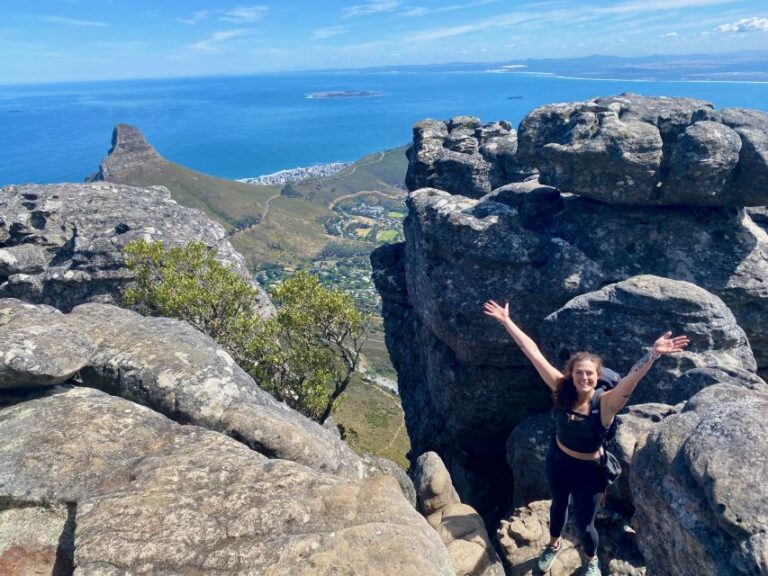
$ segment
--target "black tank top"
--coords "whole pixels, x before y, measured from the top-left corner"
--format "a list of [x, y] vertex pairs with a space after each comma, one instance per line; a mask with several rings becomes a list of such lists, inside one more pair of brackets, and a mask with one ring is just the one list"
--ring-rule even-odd
[[[593, 421], [594, 416], [581, 414], [574, 412], [568, 412], [556, 407], [555, 409], [556, 431], [557, 438], [563, 446], [575, 451], [585, 453], [594, 453], [602, 446], [603, 437], [598, 432], [597, 427]], [[599, 416], [599, 412], [595, 415]]]

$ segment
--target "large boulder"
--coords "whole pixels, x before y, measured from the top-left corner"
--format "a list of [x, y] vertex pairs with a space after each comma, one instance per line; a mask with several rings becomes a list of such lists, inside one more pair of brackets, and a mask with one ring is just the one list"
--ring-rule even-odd
[[729, 384], [719, 384], [705, 388], [690, 400], [681, 414], [669, 416], [653, 428], [642, 447], [636, 451], [632, 466], [631, 488], [636, 511], [632, 524], [637, 528], [638, 543], [647, 561], [649, 571], [655, 573], [674, 573], [683, 576], [700, 576], [720, 574], [751, 575], [768, 573], [768, 539], [765, 528], [768, 523], [768, 491], [764, 480], [768, 475], [768, 448], [764, 440], [768, 434], [768, 393]]
[[756, 364], [747, 337], [726, 305], [717, 297], [691, 283], [643, 274], [577, 297], [544, 319], [540, 329], [540, 346], [546, 356], [564, 361], [577, 351], [586, 350], [603, 355], [608, 366], [625, 375], [661, 333], [669, 330], [676, 334], [686, 333], [690, 341], [689, 347], [673, 356], [659, 359], [648, 376], [641, 381], [631, 396], [632, 403], [655, 402], [674, 404], [689, 399], [687, 387], [677, 387], [677, 379], [684, 371], [699, 367], [718, 367], [722, 369], [742, 369], [755, 372]]
[[[145, 189], [110, 183], [99, 182], [87, 184], [22, 185], [0, 188], [0, 297], [12, 297], [35, 303], [48, 304], [65, 311], [85, 302], [119, 302], [123, 291], [134, 277], [124, 262], [123, 247], [132, 240], [162, 241], [166, 246], [181, 246], [197, 240], [216, 249], [217, 258], [245, 278], [251, 279], [243, 257], [233, 249], [226, 237], [225, 230], [199, 210], [183, 207], [172, 200], [167, 189], [157, 186]], [[254, 283], [260, 295], [254, 305], [266, 314], [272, 313], [272, 306], [266, 294]]]
[[95, 343], [80, 331], [63, 320], [63, 315], [55, 308], [29, 304], [13, 299], [1, 299], [0, 304], [0, 389], [7, 389], [51, 386], [67, 381], [86, 365], [95, 350]]
[[[509, 477], [499, 477], [498, 470], [505, 468], [506, 440], [516, 424], [549, 407], [549, 392], [514, 342], [498, 324], [482, 314], [482, 303], [489, 299], [509, 303], [512, 319], [537, 341], [545, 318], [577, 297], [636, 276], [650, 274], [695, 285], [724, 301], [749, 340], [758, 369], [768, 366], [768, 331], [764, 319], [768, 311], [768, 236], [763, 212], [711, 207], [618, 207], [563, 193], [532, 181], [503, 186], [482, 199], [472, 199], [429, 188], [411, 192], [407, 201], [409, 212], [404, 224], [405, 244], [381, 249], [373, 254], [374, 280], [382, 296], [387, 345], [398, 376], [406, 423], [415, 455], [430, 450], [440, 453], [462, 498], [486, 516], [490, 509], [509, 506]], [[663, 330], [684, 328], [634, 319], [631, 326], [604, 325], [611, 332], [594, 351], [607, 353], [611, 367], [615, 350], [627, 355], [627, 370]], [[754, 371], [754, 366], [742, 344], [723, 356], [730, 367]], [[696, 359], [673, 373], [719, 361], [720, 352], [713, 353], [725, 340]], [[640, 342], [624, 347], [621, 335], [625, 329], [632, 333], [644, 326], [651, 330]], [[578, 329], [561, 336], [599, 339], [600, 334]], [[672, 387], [669, 401], [674, 403], [687, 396]], [[549, 358], [557, 366], [564, 360], [556, 355]], [[672, 366], [673, 360], [665, 359], [659, 366]]]
[[[402, 496], [395, 479], [382, 475], [352, 482], [285, 460], [269, 459], [226, 436], [194, 426], [182, 426], [149, 409], [90, 388], [69, 388], [0, 409], [0, 436], [13, 441], [0, 443], [0, 516], [16, 531], [34, 532], [43, 551], [52, 540], [49, 533], [58, 526], [63, 553], [70, 551], [69, 571], [81, 576], [163, 573], [186, 574], [245, 574], [338, 575], [340, 567], [358, 575], [453, 575], [450, 558], [438, 536]], [[0, 528], [1, 566], [31, 565], [35, 548], [31, 537], [26, 545], [6, 546], [9, 539]], [[41, 519], [39, 529], [28, 525], [32, 509], [43, 504], [70, 505], [72, 522], [61, 521], [62, 513], [54, 507], [51, 520]], [[18, 562], [10, 565], [9, 548]]]
[[513, 502], [514, 507], [523, 507], [535, 501], [549, 499], [551, 496], [546, 478], [546, 459], [555, 431], [555, 425], [551, 412], [544, 412], [530, 417], [518, 424], [509, 436], [506, 445], [506, 462], [513, 474], [514, 481], [513, 486], [514, 491]]
[[505, 184], [525, 179], [532, 172], [518, 164], [516, 157], [517, 147], [517, 132], [505, 121], [482, 125], [478, 118], [467, 116], [457, 116], [446, 122], [430, 119], [419, 122], [413, 127], [413, 144], [407, 151], [409, 165], [406, 177], [406, 185], [409, 190], [431, 187], [474, 198], [480, 197]]
[[[134, 312], [105, 304], [78, 305], [70, 314], [62, 314], [46, 306], [34, 306], [14, 300], [0, 300], [0, 341], [9, 342], [18, 337], [23, 326], [24, 341], [3, 354], [0, 364], [0, 380], [5, 388], [28, 389], [33, 386], [50, 385], [63, 381], [77, 370], [83, 383], [147, 406], [180, 422], [197, 424], [229, 435], [266, 456], [290, 460], [347, 478], [361, 478], [366, 472], [360, 458], [337, 436], [276, 400], [261, 388], [211, 339], [184, 322], [166, 318], [144, 317]], [[63, 342], [51, 342], [53, 337], [60, 337]], [[9, 360], [10, 351], [19, 354]]]
[[428, 522], [438, 533], [450, 553], [456, 576], [504, 576], [504, 569], [490, 541], [483, 519], [473, 508], [461, 502], [453, 486], [450, 474], [437, 453], [429, 451], [418, 458], [411, 472], [414, 479], [420, 511], [425, 515]]
[[522, 120], [518, 133], [518, 161], [538, 167], [541, 182], [578, 194], [613, 204], [636, 205], [675, 205], [754, 206], [768, 204], [768, 114], [753, 110], [726, 109], [718, 113], [710, 102], [687, 98], [646, 97], [634, 94], [624, 94], [614, 97], [597, 98], [585, 102], [547, 105], [532, 111]]

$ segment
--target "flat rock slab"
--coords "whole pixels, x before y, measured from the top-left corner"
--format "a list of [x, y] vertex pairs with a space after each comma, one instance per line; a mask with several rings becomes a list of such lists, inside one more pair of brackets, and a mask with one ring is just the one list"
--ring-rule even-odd
[[151, 410], [90, 388], [72, 388], [0, 410], [0, 436], [13, 439], [0, 445], [0, 499], [30, 502], [70, 502], [76, 505], [74, 555], [77, 576], [147, 574], [233, 574], [337, 575], [341, 566], [346, 573], [365, 575], [453, 575], [448, 553], [436, 534], [403, 497], [395, 480], [384, 475], [352, 482], [283, 460], [269, 460], [226, 436], [193, 426], [181, 426]]
[[633, 93], [573, 103], [548, 105], [535, 109], [522, 120], [518, 133], [518, 160], [539, 168], [541, 182], [570, 192], [612, 204], [649, 205], [758, 206], [768, 204], [768, 114], [756, 110], [726, 109], [717, 112], [710, 102], [687, 98], [645, 97]]
[[762, 574], [768, 570], [768, 538], [764, 529], [768, 524], [768, 489], [764, 481], [768, 474], [768, 449], [764, 440], [768, 434], [768, 393], [729, 384], [718, 384], [704, 389], [690, 400], [682, 413], [667, 417], [652, 430], [633, 458], [630, 487], [637, 512], [632, 521], [638, 532], [638, 542], [652, 573], [673, 573], [685, 576], [727, 574], [735, 575]]
[[[13, 297], [36, 303], [48, 304], [64, 311], [84, 302], [120, 302], [122, 292], [132, 279], [132, 274], [125, 264], [123, 247], [132, 240], [162, 241], [165, 246], [183, 246], [192, 241], [199, 241], [216, 248], [218, 259], [247, 279], [251, 277], [240, 254], [233, 249], [222, 226], [211, 220], [201, 211], [181, 206], [171, 199], [169, 191], [162, 187], [141, 188], [102, 182], [82, 184], [23, 185], [0, 188], [0, 297]], [[273, 308], [266, 294], [261, 290], [257, 307], [269, 314]]]

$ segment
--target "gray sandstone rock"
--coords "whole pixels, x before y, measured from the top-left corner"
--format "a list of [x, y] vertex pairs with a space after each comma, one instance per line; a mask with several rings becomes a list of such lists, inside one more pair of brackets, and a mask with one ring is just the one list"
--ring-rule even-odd
[[[409, 212], [404, 225], [406, 244], [379, 249], [372, 254], [375, 284], [382, 295], [387, 345], [398, 376], [407, 427], [415, 453], [439, 451], [463, 500], [485, 514], [495, 506], [508, 506], [510, 477], [498, 475], [505, 462], [505, 442], [514, 427], [534, 413], [546, 411], [550, 406], [548, 390], [504, 330], [482, 314], [482, 303], [489, 298], [509, 303], [511, 317], [537, 341], [543, 319], [577, 296], [638, 275], [649, 274], [692, 283], [723, 299], [748, 337], [759, 368], [768, 365], [768, 332], [764, 319], [768, 313], [768, 289], [763, 279], [768, 277], [768, 218], [755, 208], [746, 213], [732, 208], [688, 207], [617, 207], [558, 192], [533, 180], [501, 187], [484, 199], [473, 200], [429, 188], [410, 193]], [[616, 342], [624, 328], [617, 323], [605, 340]], [[626, 369], [638, 359], [643, 350], [621, 348], [632, 356]], [[658, 334], [654, 333], [641, 346], [648, 346]], [[551, 356], [556, 366], [562, 360]]]
[[453, 486], [449, 472], [436, 452], [427, 452], [417, 458], [411, 473], [413, 479], [420, 511], [426, 516], [428, 516], [450, 504], [460, 503], [460, 499]]
[[547, 482], [546, 467], [546, 458], [555, 430], [551, 411], [532, 416], [518, 424], [508, 438], [506, 448], [506, 458], [507, 464], [512, 471], [514, 480], [514, 491], [513, 506], [522, 507], [539, 500], [548, 500], [551, 496]]
[[518, 134], [518, 161], [538, 167], [541, 182], [578, 194], [613, 204], [634, 205], [679, 205], [752, 206], [768, 204], [768, 114], [753, 110], [726, 109], [718, 113], [709, 102], [686, 98], [645, 97], [633, 93], [612, 97], [598, 98], [584, 102], [543, 106], [529, 113], [521, 123]]
[[[164, 187], [153, 187], [144, 189], [109, 183], [8, 186], [0, 189], [0, 287], [0, 297], [12, 297], [35, 303], [49, 304], [64, 311], [84, 302], [119, 302], [122, 292], [133, 277], [125, 264], [122, 249], [129, 242], [137, 239], [158, 240], [169, 246], [185, 245], [191, 241], [199, 241], [216, 248], [219, 260], [231, 266], [239, 274], [250, 279], [244, 260], [231, 246], [222, 227], [197, 210], [179, 206]], [[257, 306], [267, 315], [274, 309], [266, 294], [262, 291]]]
[[504, 576], [504, 569], [490, 541], [483, 519], [472, 507], [462, 504], [456, 491], [453, 486], [450, 474], [437, 453], [428, 451], [417, 458], [412, 471], [419, 507], [430, 525], [437, 531], [450, 554], [456, 576]]
[[361, 478], [365, 468], [360, 458], [336, 435], [275, 400], [258, 386], [214, 341], [184, 322], [165, 318], [144, 317], [134, 312], [104, 304], [80, 305], [67, 315], [45, 306], [38, 307], [15, 300], [0, 300], [0, 342], [4, 343], [0, 364], [0, 388], [28, 389], [34, 386], [49, 386], [66, 381], [78, 370], [83, 383], [147, 406], [180, 422], [196, 424], [228, 434], [266, 456], [291, 460], [347, 478]]
[[29, 305], [18, 300], [0, 300], [0, 385], [0, 389], [26, 388], [52, 386], [66, 381], [84, 367], [95, 350], [95, 344], [90, 338], [68, 323], [66, 317], [53, 308]]
[[[497, 535], [510, 569], [507, 573], [513, 576], [530, 576], [541, 574], [537, 566], [537, 559], [549, 540], [549, 516], [550, 500], [533, 501], [527, 506], [515, 508], [500, 524]], [[596, 526], [600, 535], [600, 543], [597, 553], [603, 573], [612, 576], [645, 576], [644, 561], [637, 548], [633, 531], [627, 524], [627, 519], [617, 514], [601, 514], [597, 517]], [[548, 573], [552, 576], [573, 576], [581, 573], [584, 557], [581, 547], [580, 538], [573, 521], [568, 521], [562, 535], [562, 544], [564, 548], [555, 561]]]
[[503, 514], [511, 503], [511, 474], [504, 465], [505, 441], [515, 424], [534, 411], [545, 411], [549, 406], [549, 395], [530, 367], [521, 368], [513, 375], [499, 367], [463, 364], [458, 361], [454, 352], [434, 335], [419, 318], [414, 308], [404, 300], [408, 291], [403, 267], [405, 255], [402, 245], [393, 245], [376, 250], [371, 257], [374, 267], [374, 281], [381, 292], [392, 296], [383, 298], [385, 333], [390, 357], [398, 372], [398, 385], [413, 453], [433, 450], [440, 453], [456, 488], [465, 501], [483, 514]]
[[669, 174], [663, 186], [664, 195], [675, 199], [677, 203], [697, 205], [708, 195], [712, 196], [713, 204], [720, 204], [722, 200], [716, 196], [724, 190], [739, 159], [739, 154], [742, 146], [741, 139], [737, 133], [723, 124], [710, 121], [701, 121], [688, 126], [678, 138], [669, 161]]
[[391, 476], [396, 479], [404, 496], [415, 509], [417, 505], [416, 491], [412, 481], [406, 472], [394, 462], [388, 459], [368, 454], [361, 456], [365, 471], [363, 475], [367, 477], [379, 475], [386, 475]]
[[43, 271], [47, 263], [47, 259], [45, 253], [40, 247], [33, 244], [22, 244], [0, 249], [0, 277], [7, 277], [17, 274], [37, 274]]
[[[765, 198], [765, 191], [768, 186], [768, 114], [761, 111], [747, 109], [727, 108], [721, 111], [722, 123], [734, 130], [740, 137], [742, 142], [739, 163], [732, 175], [731, 188], [739, 191], [740, 195], [750, 198], [757, 197]], [[763, 205], [768, 202], [763, 201], [756, 204]]]
[[670, 566], [681, 576], [728, 574], [762, 574], [768, 570], [768, 550], [764, 527], [768, 524], [768, 493], [763, 479], [768, 475], [768, 450], [764, 441], [768, 432], [768, 393], [729, 384], [708, 386], [687, 402], [683, 412], [666, 418], [652, 430], [643, 446], [636, 451], [632, 466], [631, 488], [636, 508], [633, 524], [638, 532], [638, 542], [652, 573], [666, 573]]
[[607, 491], [607, 502], [612, 508], [631, 515], [634, 511], [630, 487], [631, 469], [632, 461], [635, 451], [643, 445], [647, 436], [655, 426], [665, 418], [680, 412], [682, 404], [674, 406], [658, 403], [645, 403], [630, 405], [627, 410], [617, 416], [618, 422], [615, 439], [610, 444], [609, 449], [617, 458], [621, 465], [622, 472], [618, 479]]
[[768, 332], [763, 321], [768, 305], [768, 292], [764, 280], [768, 275], [768, 235], [748, 214], [732, 208], [676, 207], [616, 207], [580, 198], [565, 198], [565, 208], [554, 216], [553, 225], [544, 230], [581, 251], [587, 259], [598, 265], [602, 273], [602, 285], [623, 280], [635, 275], [650, 274], [693, 283], [722, 299], [734, 314], [740, 327], [746, 332], [759, 366], [768, 364]]
[[625, 375], [661, 333], [669, 330], [676, 334], [686, 334], [690, 340], [689, 347], [676, 355], [660, 358], [632, 394], [632, 403], [655, 402], [674, 404], [687, 399], [686, 389], [677, 387], [677, 377], [687, 370], [699, 367], [717, 367], [755, 371], [756, 364], [745, 334], [730, 311], [720, 299], [693, 284], [650, 275], [641, 275], [577, 297], [545, 318], [541, 326], [539, 345], [546, 356], [563, 361], [581, 349], [602, 355], [606, 365]]
[[506, 121], [482, 125], [478, 118], [467, 116], [458, 116], [444, 122], [429, 119], [417, 123], [413, 129], [413, 145], [407, 152], [409, 166], [406, 178], [406, 185], [410, 191], [427, 186], [470, 197], [480, 197], [505, 184], [522, 180], [532, 172], [519, 165], [516, 158], [517, 146], [516, 132]]
[[436, 534], [404, 499], [395, 480], [384, 475], [352, 482], [288, 461], [267, 459], [226, 436], [193, 426], [181, 426], [148, 409], [90, 388], [74, 388], [0, 409], [0, 436], [13, 441], [0, 443], [0, 501], [71, 503], [75, 512], [74, 563], [76, 576], [147, 574], [244, 574], [337, 575], [340, 567], [358, 575], [453, 575], [449, 556]]
[[31, 576], [45, 574], [52, 576], [69, 576], [73, 569], [72, 560], [73, 556], [74, 524], [73, 507], [62, 504], [40, 504], [27, 502], [5, 501], [0, 506], [0, 574], [18, 576]]

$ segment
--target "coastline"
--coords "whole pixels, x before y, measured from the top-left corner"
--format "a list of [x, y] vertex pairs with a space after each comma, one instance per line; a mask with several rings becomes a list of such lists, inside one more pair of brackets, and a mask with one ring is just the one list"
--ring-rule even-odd
[[351, 163], [336, 162], [282, 170], [276, 172], [255, 177], [251, 177], [236, 179], [236, 181], [256, 185], [271, 185], [286, 184], [292, 182], [296, 182], [315, 177], [324, 177], [334, 175], [340, 172], [351, 165]]

